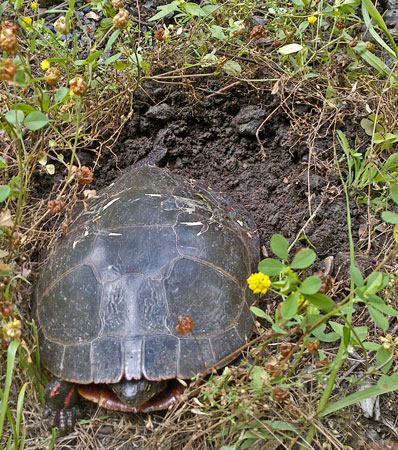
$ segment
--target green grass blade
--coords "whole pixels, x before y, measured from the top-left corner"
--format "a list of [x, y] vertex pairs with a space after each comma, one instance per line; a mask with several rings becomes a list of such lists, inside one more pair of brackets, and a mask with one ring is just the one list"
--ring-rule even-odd
[[26, 383], [25, 383], [22, 388], [18, 396], [17, 405], [16, 416], [15, 437], [14, 436], [15, 442], [15, 448], [17, 449], [18, 447], [18, 443], [20, 443], [19, 439], [21, 426], [23, 414], [23, 405], [25, 393], [28, 384]]
[[395, 58], [398, 59], [398, 48], [382, 17], [373, 4], [370, 0], [362, 0], [362, 11], [366, 10], [376, 23], [382, 30], [385, 34], [388, 39], [393, 50], [395, 54]]
[[390, 376], [381, 376], [381, 377], [376, 385], [360, 391], [354, 393], [330, 405], [323, 410], [318, 416], [323, 417], [331, 413], [333, 413], [341, 409], [367, 399], [373, 397], [393, 391], [398, 389], [398, 372]]
[[[0, 416], [0, 439], [2, 436], [5, 418], [8, 409], [8, 401], [11, 384], [15, 358], [16, 353], [20, 345], [18, 342], [14, 341], [9, 344], [7, 355], [7, 361], [6, 378], [4, 390], [1, 397]], [[14, 427], [11, 419], [10, 424]]]
[[[379, 45], [381, 45], [392, 58], [397, 59], [397, 55], [393, 49], [382, 39], [376, 31], [373, 25], [367, 9], [366, 8], [364, 4], [362, 6], [362, 10], [363, 16], [366, 26], [370, 33]], [[385, 26], [385, 21], [381, 18], [381, 19]], [[388, 31], [388, 34], [390, 34]]]

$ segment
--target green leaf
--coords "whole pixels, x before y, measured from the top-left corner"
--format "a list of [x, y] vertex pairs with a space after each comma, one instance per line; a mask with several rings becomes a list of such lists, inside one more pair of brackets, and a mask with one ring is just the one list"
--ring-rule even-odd
[[233, 76], [237, 76], [241, 74], [242, 70], [241, 66], [235, 61], [231, 60], [227, 60], [223, 65], [222, 68], [227, 74]]
[[365, 118], [361, 120], [360, 124], [362, 128], [363, 128], [367, 135], [372, 136], [373, 136], [374, 132], [384, 133], [384, 129], [383, 128], [380, 124], [375, 124], [375, 122], [371, 120]]
[[[366, 326], [357, 326], [359, 327], [354, 327], [353, 330], [352, 336], [351, 338], [354, 344], [358, 344], [366, 339], [366, 338], [368, 334], [368, 327]], [[359, 343], [358, 341], [359, 338]]]
[[395, 54], [395, 59], [398, 59], [398, 49], [393, 37], [390, 32], [387, 26], [382, 17], [378, 11], [373, 4], [371, 0], [362, 0], [362, 7], [363, 13], [368, 13], [377, 24], [383, 31], [390, 43], [392, 47]]
[[331, 298], [324, 294], [320, 293], [317, 293], [313, 295], [306, 295], [306, 299], [313, 305], [320, 309], [325, 310], [323, 311], [329, 312], [336, 308], [336, 304], [335, 303]]
[[320, 412], [319, 416], [322, 417], [340, 410], [344, 408], [360, 402], [369, 398], [381, 395], [398, 389], [398, 373], [395, 373], [389, 377], [385, 375], [381, 376], [376, 385], [366, 389], [361, 390], [353, 394], [349, 395], [342, 399], [328, 406], [322, 411]]
[[54, 99], [56, 103], [59, 103], [63, 101], [68, 94], [69, 93], [69, 89], [66, 87], [60, 87], [55, 94]]
[[383, 221], [388, 223], [397, 224], [398, 224], [398, 214], [394, 212], [390, 211], [383, 211], [381, 215]]
[[[391, 74], [390, 68], [377, 56], [366, 49], [366, 44], [360, 41], [354, 49], [366, 62], [378, 71], [381, 75], [385, 75], [387, 76]], [[394, 75], [391, 75], [395, 82], [396, 78]]]
[[211, 15], [214, 11], [218, 9], [220, 7], [217, 5], [206, 5], [202, 6], [202, 9], [206, 16], [207, 16]]
[[28, 115], [24, 120], [24, 125], [29, 129], [33, 131], [35, 131], [44, 127], [49, 123], [49, 119], [46, 115], [39, 111], [36, 111], [29, 114]]
[[301, 44], [293, 43], [292, 44], [288, 44], [280, 48], [279, 49], [278, 51], [283, 55], [287, 55], [291, 54], [296, 53], [303, 49], [303, 47]]
[[331, 332], [331, 333], [324, 334], [326, 333], [322, 333], [316, 336], [317, 338], [318, 339], [323, 342], [328, 342], [328, 343], [337, 341], [341, 337], [336, 333]]
[[380, 348], [380, 344], [372, 342], [371, 342], [365, 341], [367, 342], [363, 342], [362, 344], [365, 349], [371, 351], [376, 351]]
[[[112, 18], [108, 17], [101, 19], [100, 23], [100, 27], [104, 29], [108, 29], [112, 27], [113, 26], [113, 22]], [[118, 30], [114, 30], [120, 32], [119, 28]], [[48, 11], [47, 12], [48, 14]], [[55, 11], [54, 12], [55, 14]]]
[[263, 420], [262, 422], [273, 428], [278, 430], [293, 431], [296, 433], [300, 433], [299, 432], [295, 426], [287, 422], [275, 420]]
[[351, 334], [351, 329], [347, 326], [343, 326], [343, 342], [345, 347], [349, 347], [348, 346], [350, 342]]
[[250, 385], [255, 389], [259, 389], [263, 387], [265, 385], [269, 385], [270, 383], [270, 376], [269, 374], [263, 367], [259, 366], [254, 366], [251, 371], [251, 375], [252, 381], [251, 379]]
[[380, 133], [376, 132], [373, 137], [373, 142], [377, 144], [380, 143], [384, 142], [385, 140], [385, 139]]
[[298, 304], [299, 294], [298, 292], [294, 292], [294, 293], [290, 295], [282, 302], [281, 307], [281, 314], [283, 318], [287, 320], [292, 318], [296, 315], [298, 308]]
[[222, 40], [226, 40], [227, 38], [226, 34], [224, 32], [224, 28], [220, 26], [216, 25], [211, 25], [210, 29], [213, 37], [216, 39]]
[[116, 40], [117, 39], [119, 35], [121, 30], [119, 29], [118, 29], [113, 32], [108, 40], [104, 50], [105, 55], [107, 52]]
[[341, 337], [343, 337], [344, 332], [343, 334], [344, 325], [341, 324], [333, 321], [329, 321], [329, 324], [336, 333]]
[[5, 160], [1, 155], [0, 157], [0, 169], [5, 168], [7, 166]]
[[22, 5], [23, 4], [23, 0], [15, 0], [14, 5], [14, 10], [17, 11]]
[[103, 52], [98, 50], [94, 52], [86, 58], [85, 63], [86, 64], [88, 64], [96, 60], [98, 57], [99, 56], [103, 54]]
[[299, 290], [302, 294], [306, 295], [307, 294], [311, 295], [317, 293], [321, 286], [322, 282], [320, 278], [316, 276], [309, 276], [302, 282], [299, 288]]
[[4, 116], [9, 123], [13, 125], [21, 124], [25, 116], [25, 114], [20, 110], [10, 110]]
[[393, 229], [393, 237], [396, 243], [398, 243], [398, 224], [395, 224], [394, 228]]
[[278, 275], [281, 271], [283, 267], [283, 264], [279, 261], [272, 258], [266, 258], [259, 263], [258, 268], [259, 271], [264, 274], [270, 276]]
[[205, 16], [206, 14], [198, 4], [190, 2], [188, 2], [182, 5], [187, 14], [188, 14], [192, 16]]
[[120, 52], [113, 55], [105, 60], [105, 65], [108, 65], [113, 63], [119, 59], [122, 54], [122, 52], [121, 54]]
[[303, 249], [297, 252], [291, 264], [291, 268], [296, 269], [303, 269], [309, 267], [314, 262], [316, 258], [316, 254], [313, 250], [306, 248], [308, 249]]
[[366, 294], [364, 295], [373, 295], [379, 291], [381, 287], [382, 283], [382, 274], [379, 272], [372, 272], [370, 276], [368, 278], [366, 284], [364, 293]]
[[392, 184], [390, 187], [390, 192], [391, 198], [392, 198], [394, 202], [398, 204], [398, 184]]
[[398, 162], [398, 153], [394, 153], [389, 156], [384, 164], [384, 168], [387, 170], [391, 170], [392, 171], [397, 170]]
[[281, 334], [282, 335], [287, 335], [285, 336], [289, 335], [289, 333], [281, 328], [277, 323], [274, 323], [272, 326], [272, 330], [274, 330], [276, 332]]
[[0, 185], [0, 202], [4, 202], [8, 197], [11, 191], [8, 185]]
[[351, 277], [354, 283], [357, 287], [362, 287], [364, 284], [363, 276], [358, 268], [354, 266], [350, 266], [350, 271]]
[[[391, 357], [391, 353], [386, 349], [382, 346], [380, 346], [376, 353], [376, 361], [378, 366], [382, 366], [381, 369], [383, 373], [387, 373], [391, 367], [394, 361]], [[390, 359], [390, 360], [387, 364], [386, 362]]]
[[0, 17], [2, 16], [9, 3], [10, 2], [6, 1], [1, 4], [0, 5]]
[[383, 299], [375, 295], [372, 295], [369, 299], [369, 304], [370, 304], [377, 309], [383, 313], [389, 315], [394, 316], [398, 316], [398, 311], [392, 307], [386, 304]]
[[325, 95], [327, 99], [335, 98], [337, 95], [337, 93], [333, 86], [331, 86], [329, 85], [326, 90], [326, 95]]
[[285, 237], [279, 234], [274, 234], [271, 239], [270, 244], [272, 252], [278, 257], [284, 261], [288, 261], [288, 242]]
[[369, 304], [368, 307], [369, 313], [371, 317], [376, 324], [378, 326], [385, 331], [389, 328], [389, 323], [385, 316]]
[[22, 111], [26, 114], [28, 114], [36, 110], [33, 106], [27, 104], [21, 103], [17, 103], [13, 109], [21, 110]]
[[253, 306], [251, 306], [250, 309], [252, 313], [258, 317], [263, 318], [265, 319], [271, 323], [273, 323], [273, 322], [268, 314], [267, 314], [261, 309], [257, 307]]
[[123, 62], [122, 61], [118, 61], [114, 63], [113, 66], [116, 70], [122, 70], [126, 69], [127, 65]]
[[179, 7], [178, 8], [179, 2], [180, 1], [174, 1], [170, 3], [170, 4], [158, 6], [159, 12], [149, 19], [149, 21], [155, 21], [164, 17], [173, 12], [181, 11]]
[[36, 100], [36, 102], [41, 109], [45, 112], [48, 111], [50, 100], [49, 96], [47, 92], [42, 92], [42, 93], [41, 97], [37, 97]]

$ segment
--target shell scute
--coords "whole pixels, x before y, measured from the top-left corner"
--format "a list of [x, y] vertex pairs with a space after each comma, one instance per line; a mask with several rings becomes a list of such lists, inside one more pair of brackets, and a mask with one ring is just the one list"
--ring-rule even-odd
[[91, 343], [80, 343], [66, 346], [63, 358], [63, 367], [62, 374], [64, 378], [71, 381], [78, 380], [82, 383], [88, 383], [92, 381], [91, 366]]
[[95, 340], [92, 344], [92, 355], [91, 359], [92, 363], [91, 367], [92, 373], [92, 381], [95, 383], [114, 383], [120, 381], [123, 375], [124, 363], [123, 346], [120, 338], [109, 336], [105, 336]]
[[176, 334], [177, 318], [180, 315], [193, 317], [194, 326], [192, 331], [196, 337], [205, 337], [226, 329], [232, 325], [240, 311], [240, 306], [242, 302], [242, 291], [235, 281], [217, 269], [200, 261], [185, 258], [176, 262], [170, 275], [164, 282], [168, 304], [169, 315], [167, 325], [171, 333]]
[[180, 339], [180, 353], [178, 361], [178, 375], [182, 378], [190, 378], [198, 374], [207, 374], [209, 371], [216, 363], [209, 339], [196, 339], [193, 344], [190, 339]]
[[99, 314], [101, 297], [101, 289], [91, 267], [84, 265], [78, 266], [68, 272], [54, 283], [45, 292], [42, 296], [38, 305], [38, 313], [40, 324], [47, 338], [65, 344], [86, 342], [91, 341], [99, 335], [101, 328], [101, 323]]
[[151, 380], [171, 379], [177, 377], [177, 360], [176, 356], [179, 352], [179, 339], [170, 335], [150, 335], [145, 337], [143, 352], [144, 357], [143, 366], [143, 375], [146, 379]]

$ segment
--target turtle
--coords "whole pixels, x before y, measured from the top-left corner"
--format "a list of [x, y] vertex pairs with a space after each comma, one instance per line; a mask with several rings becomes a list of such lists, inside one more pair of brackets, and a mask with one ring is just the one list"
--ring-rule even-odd
[[34, 316], [37, 324], [41, 363], [53, 376], [44, 391], [45, 404], [43, 414], [51, 427], [56, 426], [64, 433], [71, 432], [80, 413], [78, 404], [80, 396], [93, 401], [106, 408], [129, 412], [147, 412], [165, 409], [177, 401], [184, 389], [180, 381], [198, 375], [203, 376], [230, 363], [237, 355], [252, 333], [254, 321], [250, 308], [258, 298], [248, 289], [247, 278], [257, 267], [259, 259], [259, 240], [255, 223], [245, 209], [231, 199], [202, 184], [187, 180], [163, 168], [148, 166], [131, 169], [102, 191], [84, 210], [77, 214], [65, 234], [47, 258], [35, 289]]

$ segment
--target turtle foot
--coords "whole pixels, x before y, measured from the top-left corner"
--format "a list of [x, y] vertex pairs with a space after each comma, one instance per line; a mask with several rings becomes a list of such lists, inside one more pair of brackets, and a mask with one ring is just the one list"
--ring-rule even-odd
[[47, 419], [48, 421], [49, 428], [56, 427], [59, 429], [61, 434], [66, 434], [73, 430], [75, 424], [77, 419], [81, 414], [80, 410], [77, 405], [78, 397], [77, 389], [75, 384], [67, 382], [61, 379], [54, 378], [47, 385], [44, 392], [45, 405], [43, 411], [43, 418]]
[[81, 410], [77, 407], [59, 409], [53, 408], [47, 404], [43, 409], [43, 418], [47, 420], [48, 426], [50, 430], [54, 427], [58, 428], [60, 435], [64, 435], [70, 433], [74, 428], [77, 419], [81, 416]]

